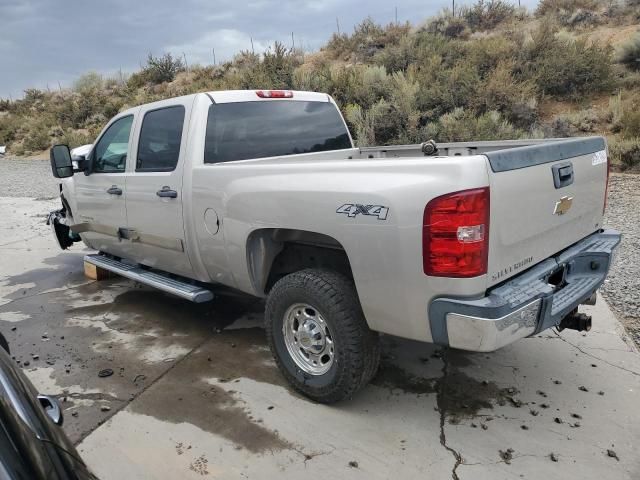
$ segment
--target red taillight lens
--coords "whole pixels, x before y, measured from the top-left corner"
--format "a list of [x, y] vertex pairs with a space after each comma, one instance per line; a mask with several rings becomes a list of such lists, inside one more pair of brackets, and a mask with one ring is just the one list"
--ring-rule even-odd
[[433, 199], [425, 206], [423, 221], [423, 267], [425, 275], [451, 277], [472, 277], [485, 274], [487, 270], [489, 227], [489, 216], [490, 196], [489, 187], [447, 194]]
[[293, 91], [277, 90], [259, 90], [255, 92], [259, 98], [293, 98]]

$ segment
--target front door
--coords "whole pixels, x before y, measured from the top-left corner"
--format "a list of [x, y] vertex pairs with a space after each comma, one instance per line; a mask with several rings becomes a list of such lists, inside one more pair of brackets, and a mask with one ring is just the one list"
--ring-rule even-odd
[[131, 133], [134, 120], [134, 114], [128, 114], [114, 119], [99, 138], [90, 154], [92, 158], [92, 169], [89, 175], [78, 174], [74, 176], [75, 195], [77, 203], [74, 219], [81, 226], [81, 237], [97, 250], [120, 256], [126, 256], [126, 246], [118, 239], [118, 230], [127, 226], [126, 203], [126, 170], [131, 148]]
[[127, 177], [127, 190], [128, 236], [137, 262], [176, 274], [190, 276], [193, 270], [186, 251], [183, 217], [183, 169], [186, 149], [183, 140], [187, 138], [188, 121], [192, 100], [175, 99], [142, 108], [139, 114], [141, 119], [135, 150], [135, 163]]

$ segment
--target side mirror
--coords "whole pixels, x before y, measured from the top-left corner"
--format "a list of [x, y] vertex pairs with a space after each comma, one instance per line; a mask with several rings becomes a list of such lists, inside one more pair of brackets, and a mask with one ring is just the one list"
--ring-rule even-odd
[[50, 151], [50, 159], [53, 176], [56, 178], [65, 178], [70, 177], [74, 174], [70, 151], [68, 145], [54, 145]]
[[44, 395], [38, 395], [37, 397], [39, 402], [45, 411], [45, 412], [53, 422], [55, 424], [62, 427], [64, 419], [62, 411], [56, 399], [52, 397]]

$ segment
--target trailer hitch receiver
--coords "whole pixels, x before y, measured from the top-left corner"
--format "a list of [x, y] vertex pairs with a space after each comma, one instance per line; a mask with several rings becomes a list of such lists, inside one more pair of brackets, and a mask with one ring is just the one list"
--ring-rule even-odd
[[558, 331], [561, 331], [565, 329], [570, 329], [580, 331], [590, 331], [592, 324], [592, 317], [584, 313], [578, 313], [576, 310], [562, 319], [560, 323], [557, 327]]

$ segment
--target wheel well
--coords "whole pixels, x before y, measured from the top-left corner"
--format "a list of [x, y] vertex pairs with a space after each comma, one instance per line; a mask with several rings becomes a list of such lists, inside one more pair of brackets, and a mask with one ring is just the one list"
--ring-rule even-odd
[[352, 278], [352, 272], [348, 257], [342, 245], [332, 237], [314, 232], [289, 229], [263, 229], [252, 233], [247, 244], [250, 273], [256, 290], [266, 294], [279, 279], [291, 273], [308, 268], [324, 268], [336, 271]]

